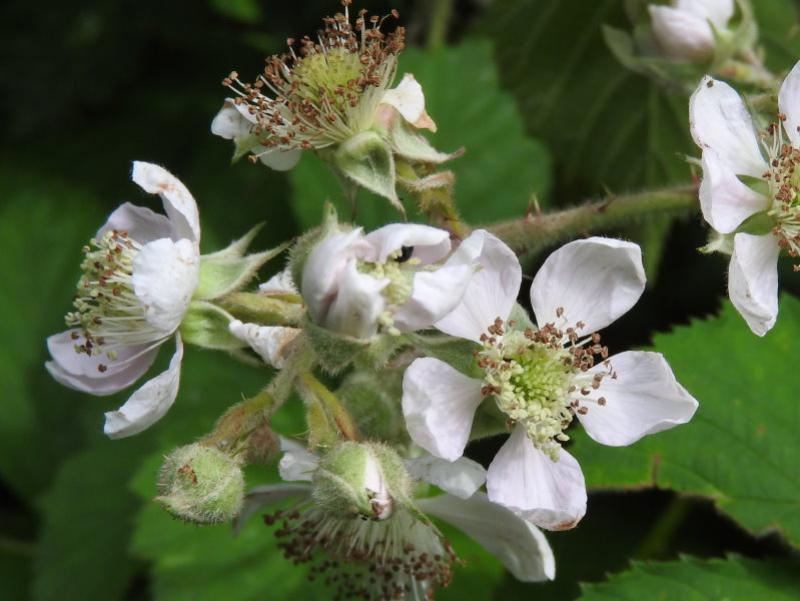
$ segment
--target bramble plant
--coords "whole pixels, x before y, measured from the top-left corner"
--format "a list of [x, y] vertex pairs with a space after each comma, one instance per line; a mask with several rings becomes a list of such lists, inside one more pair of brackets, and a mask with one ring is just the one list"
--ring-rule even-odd
[[[646, 290], [648, 275], [640, 244], [624, 239], [626, 225], [699, 212], [713, 230], [703, 251], [730, 254], [730, 300], [754, 333], [762, 337], [776, 324], [778, 310], [778, 258], [800, 253], [800, 62], [784, 78], [766, 68], [754, 9], [747, 0], [676, 0], [670, 3], [629, 2], [632, 30], [605, 29], [605, 40], [622, 65], [684, 95], [691, 119], [686, 125], [702, 156], [685, 160], [686, 184], [658, 190], [644, 190], [560, 210], [532, 209], [517, 218], [478, 226], [463, 219], [451, 164], [471, 161], [470, 148], [436, 149], [437, 118], [426, 111], [424, 78], [399, 68], [407, 36], [398, 11], [375, 16], [345, 0], [316, 34], [288, 40], [286, 53], [267, 58], [263, 70], [252, 79], [233, 71], [222, 80], [229, 96], [211, 123], [211, 133], [234, 142], [233, 160], [249, 157], [256, 169], [292, 170], [305, 153], [331, 170], [352, 208], [352, 218], [319, 197], [318, 225], [270, 250], [250, 251], [262, 225], [254, 221], [241, 238], [212, 253], [200, 253], [202, 211], [184, 183], [160, 165], [133, 162], [132, 181], [163, 202], [163, 214], [125, 202], [84, 246], [73, 309], [65, 317], [68, 329], [47, 339], [50, 375], [65, 386], [97, 396], [110, 395], [143, 381], [122, 406], [105, 414], [105, 435], [123, 439], [155, 427], [181, 397], [180, 384], [185, 344], [221, 354], [220, 361], [240, 361], [262, 369], [263, 390], [221, 411], [213, 428], [168, 453], [153, 485], [155, 501], [174, 517], [195, 525], [231, 523], [236, 531], [261, 515], [288, 561], [307, 565], [309, 578], [325, 581], [333, 598], [429, 599], [459, 576], [462, 561], [452, 528], [484, 547], [519, 581], [537, 583], [557, 578], [556, 559], [548, 541], [580, 525], [587, 510], [587, 487], [609, 485], [592, 479], [598, 463], [569, 451], [573, 438], [586, 436], [607, 447], [625, 447], [674, 427], [688, 430], [704, 396], [674, 374], [667, 357], [655, 351], [610, 352], [599, 332], [631, 310]], [[359, 224], [359, 209], [367, 203], [389, 203], [396, 221], [371, 230]], [[486, 466], [469, 456], [471, 444], [497, 436], [506, 437]], [[176, 347], [165, 371], [145, 379], [163, 344]], [[302, 430], [280, 428], [281, 410], [302, 407]], [[273, 481], [253, 482], [252, 466], [278, 467]], [[523, 284], [529, 259], [548, 249], [538, 270]], [[265, 266], [275, 274], [259, 286], [253, 284]], [[485, 203], [504, 203], [500, 189]]]

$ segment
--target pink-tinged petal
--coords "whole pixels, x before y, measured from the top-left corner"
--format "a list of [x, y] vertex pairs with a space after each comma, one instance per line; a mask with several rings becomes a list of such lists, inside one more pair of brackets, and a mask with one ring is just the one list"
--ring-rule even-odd
[[435, 456], [454, 461], [461, 456], [468, 441], [475, 412], [482, 401], [481, 381], [465, 376], [444, 362], [433, 358], [421, 358], [414, 361], [404, 372], [402, 406], [408, 431], [414, 442]]
[[765, 335], [775, 324], [778, 312], [778, 286], [777, 263], [780, 250], [777, 239], [771, 234], [761, 236], [739, 233], [734, 236], [734, 248], [729, 267], [729, 279], [728, 288], [731, 301], [748, 324], [752, 331], [759, 336]]
[[[48, 337], [47, 342], [48, 349], [53, 360], [46, 363], [47, 371], [62, 385], [84, 392], [100, 396], [113, 394], [131, 385], [145, 373], [152, 364], [158, 352], [158, 346], [148, 349], [147, 345], [138, 345], [119, 349], [115, 360], [111, 360], [104, 355], [90, 356], [75, 351], [75, 345], [84, 343], [79, 329], [73, 329]], [[105, 366], [104, 372], [99, 369], [101, 365]], [[73, 339], [73, 333], [79, 337]]]
[[200, 229], [198, 208], [195, 200], [183, 183], [162, 167], [147, 162], [133, 161], [132, 180], [148, 193], [157, 194], [161, 197], [166, 214], [175, 226], [175, 230], [179, 237], [187, 238], [196, 242], [200, 242]]
[[780, 113], [786, 117], [783, 126], [790, 141], [795, 148], [800, 147], [800, 60], [794, 66], [787, 76], [782, 84], [779, 92], [778, 103]]
[[361, 227], [348, 232], [329, 235], [314, 248], [307, 259], [303, 269], [301, 288], [302, 294], [312, 318], [319, 323], [324, 319], [336, 295], [338, 283], [343, 272], [352, 259], [372, 251], [370, 246], [364, 239]]
[[750, 114], [739, 95], [730, 85], [705, 75], [690, 99], [690, 129], [695, 142], [701, 149], [711, 148], [727, 168], [735, 174], [761, 177], [768, 167], [761, 153], [758, 139]]
[[98, 231], [95, 237], [100, 238], [108, 231], [125, 231], [131, 239], [142, 245], [154, 240], [161, 238], [172, 238], [174, 233], [172, 224], [166, 216], [157, 213], [147, 208], [128, 203], [124, 203], [111, 214], [105, 224]]
[[418, 129], [426, 128], [433, 132], [437, 130], [436, 124], [430, 117], [425, 110], [424, 94], [421, 86], [411, 73], [404, 75], [402, 81], [396, 88], [388, 90], [380, 102], [394, 107], [406, 121]]
[[474, 268], [470, 265], [446, 265], [434, 271], [420, 271], [414, 275], [412, 293], [409, 299], [394, 311], [394, 323], [399, 330], [405, 332], [428, 328], [451, 313], [463, 299], [466, 289], [474, 275]]
[[355, 260], [351, 260], [342, 273], [339, 280], [336, 295], [330, 307], [321, 324], [328, 329], [356, 338], [369, 338], [377, 333], [378, 319], [386, 307], [386, 302], [381, 292], [390, 282], [387, 278], [378, 279], [358, 271]]
[[262, 163], [272, 169], [278, 171], [288, 171], [295, 167], [301, 158], [301, 149], [295, 149], [290, 150], [268, 149], [261, 146], [254, 150]]
[[486, 479], [486, 470], [478, 463], [466, 457], [461, 457], [453, 462], [426, 454], [406, 461], [406, 466], [410, 475], [415, 479], [434, 484], [446, 492], [462, 499], [466, 499], [472, 496], [484, 483]]
[[[578, 332], [584, 334], [597, 331], [613, 322], [635, 305], [645, 288], [645, 277], [640, 247], [633, 243], [610, 238], [594, 237], [570, 242], [554, 252], [547, 258], [535, 277], [530, 290], [531, 302], [539, 327], [551, 322], [559, 327], [574, 326], [580, 321], [586, 325]], [[560, 317], [558, 309], [564, 309]]]
[[517, 425], [506, 443], [501, 448], [490, 465], [487, 474], [487, 488], [489, 499], [506, 507], [537, 526], [550, 530], [565, 530], [575, 527], [585, 513], [587, 500], [584, 478], [578, 462], [562, 448], [559, 453], [558, 461], [554, 461], [533, 446], [523, 427]]
[[[610, 361], [616, 378], [604, 377], [598, 390], [592, 390], [588, 399], [582, 399], [582, 405], [587, 409], [587, 413], [577, 415], [587, 433], [596, 441], [609, 446], [623, 446], [630, 445], [646, 435], [662, 431], [687, 422], [692, 418], [699, 404], [677, 381], [668, 363], [660, 353], [629, 351], [613, 356]], [[589, 373], [602, 373], [608, 369], [602, 363], [591, 369]], [[603, 399], [602, 404], [596, 403], [599, 398]]]
[[706, 18], [668, 6], [650, 5], [649, 10], [654, 34], [659, 46], [666, 56], [674, 59], [694, 61], [703, 61], [712, 57], [715, 47], [715, 40], [711, 27]]
[[287, 357], [286, 353], [295, 339], [302, 331], [298, 328], [275, 326], [263, 326], [253, 323], [244, 323], [239, 320], [232, 320], [228, 326], [230, 332], [237, 338], [248, 344], [263, 360], [266, 364], [279, 369], [283, 368]]
[[445, 230], [425, 225], [396, 223], [384, 226], [368, 234], [365, 238], [373, 250], [363, 259], [374, 262], [385, 263], [392, 252], [400, 251], [404, 247], [414, 248], [411, 256], [420, 260], [423, 265], [435, 262], [443, 258], [449, 253], [451, 245], [449, 233]]
[[515, 254], [505, 243], [484, 230], [477, 230], [465, 239], [444, 265], [476, 265], [480, 268], [473, 276], [459, 305], [449, 314], [435, 324], [436, 328], [449, 335], [480, 342], [480, 337], [498, 317], [505, 320], [509, 317], [517, 297], [521, 280], [521, 267]]
[[544, 535], [536, 526], [517, 516], [511, 511], [490, 501], [484, 493], [479, 492], [467, 499], [459, 498], [448, 495], [443, 495], [418, 501], [419, 508], [426, 513], [450, 523], [478, 542], [488, 551], [497, 557], [514, 577], [523, 582], [537, 582], [555, 579], [555, 560], [551, 549]]
[[162, 418], [173, 404], [176, 398], [178, 391], [183, 353], [183, 344], [179, 335], [175, 335], [176, 350], [170, 362], [168, 369], [145, 383], [137, 390], [131, 396], [118, 410], [105, 413], [106, 419], [104, 429], [105, 434], [114, 439], [127, 437], [140, 433]]
[[182, 239], [176, 242], [165, 238], [145, 244], [134, 259], [131, 279], [135, 294], [144, 307], [146, 319], [166, 336], [173, 332], [180, 324], [199, 282], [199, 254], [195, 243], [187, 239]]
[[740, 181], [736, 175], [726, 167], [713, 150], [706, 149], [702, 156], [703, 178], [699, 192], [701, 208], [705, 220], [718, 232], [725, 234], [733, 232], [743, 221], [758, 212], [766, 209], [768, 205], [768, 199], [750, 188]]

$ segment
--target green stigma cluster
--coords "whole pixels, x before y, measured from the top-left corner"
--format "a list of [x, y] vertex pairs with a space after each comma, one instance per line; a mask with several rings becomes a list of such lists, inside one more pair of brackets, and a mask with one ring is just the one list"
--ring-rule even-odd
[[381, 292], [387, 304], [387, 308], [379, 317], [380, 324], [390, 335], [400, 336], [400, 331], [395, 328], [392, 313], [392, 308], [404, 304], [410, 297], [413, 291], [413, 279], [419, 268], [420, 260], [414, 257], [404, 260], [403, 251], [396, 251], [387, 257], [387, 261], [382, 263], [378, 262], [360, 262], [358, 266], [359, 271], [378, 279], [386, 279], [390, 282]]

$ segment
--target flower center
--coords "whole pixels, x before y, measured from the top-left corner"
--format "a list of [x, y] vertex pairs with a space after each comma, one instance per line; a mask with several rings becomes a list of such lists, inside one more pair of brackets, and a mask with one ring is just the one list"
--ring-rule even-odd
[[385, 17], [371, 16], [367, 24], [366, 10], [360, 10], [354, 25], [350, 21], [348, 0], [344, 0], [345, 13], [324, 19], [325, 28], [313, 40], [307, 36], [302, 38], [296, 52], [294, 39], [288, 39], [289, 53], [269, 57], [264, 71], [253, 84], [243, 83], [234, 71], [222, 83], [238, 95], [236, 103], [247, 105], [257, 121], [252, 133], [263, 138], [260, 143], [268, 148], [291, 149], [321, 149], [340, 143], [372, 126], [376, 109], [395, 76], [398, 55], [404, 47], [405, 28], [397, 27], [392, 33], [383, 33], [380, 29], [388, 17], [400, 17], [396, 10]]
[[522, 331], [514, 329], [514, 321], [508, 322], [508, 332], [499, 317], [481, 337], [484, 348], [477, 353], [478, 364], [484, 371], [483, 396], [493, 396], [498, 407], [509, 419], [510, 423], [523, 425], [533, 445], [556, 460], [562, 442], [570, 439], [565, 433], [576, 413], [586, 413], [585, 399], [592, 390], [597, 390], [605, 373], [588, 375], [588, 370], [595, 365], [596, 358], [607, 359], [608, 350], [600, 344], [599, 334], [593, 334], [580, 338], [578, 332], [584, 325], [579, 323], [562, 331], [550, 323], [538, 330], [528, 329]]
[[389, 599], [428, 599], [435, 588], [447, 586], [452, 578], [452, 564], [458, 560], [449, 543], [434, 526], [413, 516], [407, 509], [398, 510], [388, 519], [378, 521], [348, 517], [332, 516], [317, 507], [306, 502], [293, 510], [276, 512], [264, 517], [267, 525], [282, 522], [275, 534], [285, 557], [297, 563], [307, 563], [312, 565], [309, 578], [324, 577], [326, 584], [335, 587], [340, 598]]
[[[769, 185], [770, 197], [772, 201], [768, 213], [776, 222], [771, 232], [778, 238], [780, 246], [793, 258], [800, 257], [800, 184], [800, 151], [784, 141], [783, 126], [773, 123], [767, 129], [767, 135], [771, 137], [772, 142], [768, 149], [770, 169], [762, 175]], [[785, 122], [785, 116], [779, 115], [780, 122]], [[795, 270], [800, 270], [800, 266], [795, 265]]]
[[410, 256], [414, 249], [410, 247], [405, 247], [390, 254], [385, 262], [359, 262], [358, 270], [378, 279], [388, 279], [389, 283], [381, 292], [387, 304], [387, 308], [379, 318], [381, 324], [391, 335], [400, 335], [399, 331], [394, 327], [393, 314], [394, 309], [408, 301], [413, 291], [413, 279], [419, 268], [420, 260]]
[[[134, 292], [132, 282], [133, 262], [141, 247], [139, 243], [129, 237], [126, 231], [107, 231], [100, 239], [93, 239], [83, 249], [85, 257], [81, 265], [82, 275], [79, 281], [73, 306], [75, 310], [65, 316], [67, 326], [82, 328], [84, 341], [78, 344], [80, 337], [77, 332], [73, 334], [76, 352], [94, 356], [106, 355], [112, 361], [116, 359], [118, 350], [131, 345], [152, 343], [163, 338], [163, 333], [149, 324], [145, 317], [143, 305]], [[98, 369], [103, 372], [108, 367], [100, 363]]]

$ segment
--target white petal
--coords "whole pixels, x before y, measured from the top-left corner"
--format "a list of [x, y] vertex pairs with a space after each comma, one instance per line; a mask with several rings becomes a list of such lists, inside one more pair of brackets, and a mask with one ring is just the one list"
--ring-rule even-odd
[[416, 479], [436, 485], [444, 491], [462, 499], [466, 499], [472, 496], [484, 483], [486, 479], [486, 470], [478, 463], [466, 457], [461, 457], [453, 462], [427, 454], [408, 460], [406, 464], [409, 474]]
[[125, 404], [115, 411], [107, 412], [104, 430], [105, 434], [114, 439], [126, 437], [140, 433], [162, 418], [175, 401], [178, 391], [183, 353], [183, 345], [180, 335], [175, 335], [176, 350], [170, 362], [168, 369], [145, 383], [129, 397]]
[[800, 147], [800, 60], [794, 66], [785, 79], [781, 86], [778, 101], [779, 110], [786, 118], [783, 125], [787, 135], [795, 148]]
[[364, 240], [361, 228], [357, 228], [349, 232], [330, 235], [318, 244], [310, 253], [303, 268], [301, 287], [302, 294], [312, 318], [319, 323], [324, 319], [336, 294], [339, 280], [350, 260], [372, 251], [370, 245]]
[[780, 249], [776, 238], [771, 234], [761, 236], [739, 233], [734, 236], [734, 250], [729, 267], [729, 281], [728, 288], [731, 301], [756, 335], [763, 336], [774, 326], [778, 312], [778, 286], [777, 263]]
[[[645, 277], [640, 248], [637, 244], [610, 238], [593, 237], [587, 239], [570, 242], [552, 253], [546, 260], [534, 278], [530, 292], [532, 306], [539, 326], [552, 323], [559, 327], [566, 325], [573, 326], [579, 321], [586, 325], [579, 333], [595, 332], [610, 324], [630, 309], [639, 299], [645, 288]], [[564, 310], [563, 315], [559, 318], [556, 311], [560, 308]]]
[[263, 326], [253, 323], [244, 323], [239, 320], [234, 320], [229, 323], [229, 331], [237, 338], [247, 343], [255, 352], [259, 354], [266, 364], [281, 370], [285, 363], [287, 349], [292, 341], [303, 331], [297, 328], [276, 326]]
[[760, 177], [768, 167], [761, 153], [758, 140], [751, 117], [738, 93], [729, 85], [705, 75], [690, 99], [690, 129], [695, 142], [702, 149], [710, 148], [715, 152], [725, 166], [735, 174]]
[[767, 209], [768, 201], [766, 197], [754, 191], [739, 180], [735, 174], [726, 167], [713, 150], [706, 149], [702, 156], [703, 178], [699, 192], [701, 207], [704, 218], [716, 231], [725, 234], [732, 232], [746, 219], [755, 213]]
[[449, 253], [451, 245], [449, 233], [444, 230], [425, 225], [396, 223], [384, 226], [365, 236], [373, 251], [363, 259], [374, 262], [385, 263], [389, 255], [405, 246], [413, 248], [412, 257], [418, 258], [424, 264], [433, 263], [443, 258]]
[[436, 124], [425, 111], [425, 104], [424, 95], [421, 85], [417, 82], [412, 74], [404, 74], [402, 81], [396, 88], [388, 90], [382, 98], [381, 103], [390, 105], [396, 109], [406, 121], [417, 128], [426, 128], [433, 132], [437, 130]]
[[259, 285], [259, 291], [266, 294], [285, 295], [293, 295], [298, 294], [297, 288], [292, 278], [291, 269], [286, 268], [272, 277], [266, 282]]
[[171, 238], [175, 235], [172, 224], [166, 216], [157, 213], [147, 208], [128, 203], [124, 203], [111, 214], [105, 224], [98, 231], [95, 237], [100, 238], [107, 232], [114, 230], [127, 232], [130, 238], [141, 244], [145, 244], [153, 240], [161, 238]]
[[[73, 329], [48, 337], [47, 342], [48, 349], [53, 360], [46, 363], [47, 370], [58, 382], [70, 388], [100, 396], [112, 394], [129, 386], [143, 375], [152, 364], [158, 352], [158, 346], [148, 350], [147, 345], [139, 345], [118, 349], [116, 359], [112, 361], [104, 355], [90, 357], [84, 353], [76, 353], [74, 346], [82, 343], [80, 330]], [[98, 368], [101, 364], [107, 367], [104, 372]], [[73, 332], [80, 338], [74, 339]]]
[[414, 275], [412, 293], [409, 299], [401, 306], [394, 311], [394, 324], [400, 331], [407, 332], [428, 328], [452, 312], [462, 300], [469, 284], [474, 275], [474, 268], [470, 265], [446, 265], [434, 271], [420, 271]]
[[[596, 441], [609, 446], [625, 446], [633, 443], [646, 435], [662, 431], [687, 422], [693, 417], [699, 403], [678, 383], [668, 363], [660, 353], [629, 351], [611, 357], [611, 366], [618, 378], [604, 377], [598, 390], [593, 390], [589, 396], [591, 400], [583, 403], [589, 411], [584, 415], [578, 414], [579, 419], [588, 434]], [[607, 369], [601, 364], [591, 369], [589, 373], [601, 373]], [[605, 399], [604, 405], [597, 405], [592, 402], [601, 397]]]
[[279, 483], [259, 486], [252, 489], [246, 493], [242, 509], [233, 521], [233, 528], [234, 534], [238, 535], [243, 527], [251, 517], [263, 509], [280, 503], [289, 498], [300, 496], [308, 496], [311, 492], [311, 486], [304, 484], [291, 484]]
[[188, 238], [196, 242], [200, 241], [200, 229], [198, 208], [195, 200], [183, 183], [165, 169], [157, 165], [145, 162], [133, 161], [132, 180], [148, 193], [157, 194], [161, 197], [166, 213], [175, 226], [180, 237]]
[[734, 0], [674, 0], [673, 5], [676, 9], [688, 12], [707, 19], [711, 21], [717, 28], [724, 28], [733, 15], [735, 9]]
[[660, 47], [666, 55], [675, 59], [701, 61], [712, 57], [715, 47], [715, 42], [712, 30], [706, 18], [667, 6], [650, 5], [649, 9], [654, 34]]
[[199, 256], [196, 244], [186, 238], [175, 242], [169, 239], [159, 239], [144, 245], [134, 259], [132, 271], [132, 282], [135, 293], [144, 306], [146, 319], [166, 335], [174, 331], [180, 324], [199, 282]]
[[376, 334], [378, 325], [378, 318], [385, 309], [386, 302], [381, 292], [390, 282], [386, 277], [379, 279], [358, 271], [355, 260], [351, 260], [345, 268], [340, 277], [336, 295], [321, 325], [336, 332], [357, 338], [368, 338]]
[[225, 139], [232, 140], [249, 136], [253, 125], [256, 121], [255, 116], [250, 114], [247, 107], [235, 104], [231, 99], [226, 99], [222, 107], [212, 121], [211, 128], [211, 133]]
[[522, 517], [545, 529], [552, 530], [563, 530], [573, 528], [585, 514], [587, 499], [584, 477], [576, 460], [563, 449], [559, 453], [558, 461], [554, 462], [530, 442], [523, 427], [517, 425], [506, 443], [501, 448], [490, 465], [487, 474], [487, 489], [490, 500], [505, 506]]
[[421, 358], [413, 361], [404, 373], [402, 405], [408, 431], [414, 442], [435, 456], [454, 461], [461, 456], [468, 441], [475, 412], [482, 401], [481, 381], [465, 376], [444, 362], [433, 358]]
[[255, 151], [258, 156], [260, 161], [265, 165], [276, 171], [286, 171], [290, 170], [297, 165], [301, 157], [301, 149], [295, 149], [290, 150], [268, 149], [261, 146]]
[[284, 454], [279, 463], [279, 473], [282, 479], [288, 481], [310, 481], [319, 464], [319, 457], [312, 452], [308, 451], [306, 447], [295, 441], [284, 437], [280, 437], [280, 447]]
[[484, 493], [479, 492], [467, 500], [447, 495], [443, 495], [418, 501], [420, 509], [429, 514], [452, 524], [477, 541], [488, 551], [497, 557], [515, 578], [523, 582], [537, 582], [555, 579], [555, 560], [551, 549], [544, 535], [536, 526], [517, 516], [509, 510], [490, 501]]
[[521, 267], [515, 254], [506, 244], [491, 234], [483, 230], [477, 230], [464, 240], [445, 265], [464, 264], [476, 264], [481, 267], [472, 278], [460, 304], [447, 316], [435, 324], [438, 329], [450, 335], [476, 341], [497, 318], [507, 319], [516, 301], [521, 281]]

